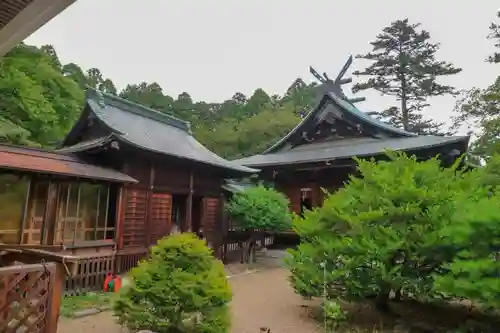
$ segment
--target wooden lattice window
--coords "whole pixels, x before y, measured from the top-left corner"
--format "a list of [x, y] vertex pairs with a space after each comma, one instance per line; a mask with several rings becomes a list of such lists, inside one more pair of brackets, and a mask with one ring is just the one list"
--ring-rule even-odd
[[62, 183], [59, 188], [55, 243], [73, 244], [84, 241], [90, 241], [110, 239], [114, 238], [115, 222], [108, 219], [109, 213], [110, 195], [110, 187], [105, 185], [86, 183]]
[[25, 202], [29, 188], [29, 179], [27, 178], [11, 174], [0, 174], [0, 243], [15, 244], [19, 244], [19, 232], [21, 228], [25, 203]]
[[172, 200], [172, 196], [170, 194], [160, 193], [154, 193], [151, 198], [150, 209], [150, 245], [155, 245], [157, 241], [169, 234], [171, 227]]
[[146, 246], [146, 234], [147, 200], [147, 190], [127, 189], [126, 194], [123, 230], [123, 244], [125, 247], [142, 246]]
[[203, 200], [202, 226], [204, 231], [212, 231], [216, 229], [217, 221], [219, 210], [219, 199], [215, 198], [205, 197]]

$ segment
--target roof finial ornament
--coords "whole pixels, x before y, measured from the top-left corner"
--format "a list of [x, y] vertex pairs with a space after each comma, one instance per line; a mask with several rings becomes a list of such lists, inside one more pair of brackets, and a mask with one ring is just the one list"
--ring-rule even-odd
[[325, 93], [330, 92], [334, 93], [343, 99], [353, 104], [355, 103], [364, 101], [365, 97], [348, 98], [344, 93], [341, 86], [352, 82], [352, 78], [344, 78], [344, 76], [351, 65], [352, 65], [353, 59], [352, 54], [346, 62], [334, 80], [330, 79], [325, 71], [321, 76], [311, 65], [309, 69], [310, 69], [311, 74], [321, 83], [318, 87], [319, 97], [320, 99]]

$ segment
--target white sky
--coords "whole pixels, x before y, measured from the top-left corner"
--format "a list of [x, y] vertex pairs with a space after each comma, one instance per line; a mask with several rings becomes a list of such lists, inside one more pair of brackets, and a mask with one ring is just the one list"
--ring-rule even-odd
[[[407, 17], [413, 22], [420, 22], [431, 34], [433, 41], [441, 43], [440, 60], [452, 61], [455, 65], [463, 68], [463, 72], [445, 81], [460, 88], [476, 86], [484, 87], [491, 83], [500, 73], [499, 67], [484, 62], [485, 57], [493, 51], [493, 42], [486, 40], [488, 27], [500, 7], [498, 0], [463, 1], [439, 0], [402, 1], [394, 0], [365, 0], [351, 1], [315, 0], [210, 0], [79, 0], [25, 41], [31, 45], [54, 44], [62, 63], [75, 62], [84, 68], [97, 67], [121, 89], [128, 83], [157, 82], [163, 87], [165, 93], [175, 97], [185, 90], [195, 100], [220, 101], [230, 98], [237, 90], [249, 96], [256, 88], [261, 87], [269, 93], [281, 94], [299, 76], [308, 82], [313, 79], [308, 70], [309, 65], [313, 65], [320, 73], [325, 71], [334, 77], [350, 54], [364, 53], [370, 49], [369, 42], [391, 21]], [[452, 113], [454, 102], [452, 98], [435, 98], [425, 113], [436, 119], [447, 121]], [[358, 106], [364, 111], [379, 110], [391, 104], [390, 99], [380, 97], [376, 92], [361, 92], [368, 100]], [[353, 68], [362, 67], [361, 63], [355, 61]]]

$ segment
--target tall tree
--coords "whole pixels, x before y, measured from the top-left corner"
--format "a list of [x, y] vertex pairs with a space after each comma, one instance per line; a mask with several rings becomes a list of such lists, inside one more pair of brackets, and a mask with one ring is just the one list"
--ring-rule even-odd
[[367, 81], [355, 84], [353, 88], [354, 92], [367, 89], [374, 89], [384, 95], [394, 96], [401, 104], [397, 107], [393, 107], [379, 113], [380, 117], [392, 124], [403, 128], [408, 131], [423, 134], [436, 134], [436, 130], [443, 125], [426, 119], [419, 113], [429, 105], [427, 100], [431, 97], [457, 93], [454, 87], [438, 83], [437, 78], [443, 76], [457, 74], [462, 70], [455, 67], [450, 63], [436, 60], [436, 53], [439, 49], [439, 44], [430, 42], [430, 33], [420, 28], [420, 23], [413, 24], [409, 23], [408, 19], [394, 21], [387, 28], [386, 26], [371, 44], [373, 51], [356, 57], [370, 61], [373, 63], [362, 71], [356, 71], [353, 75], [369, 77]]
[[[495, 63], [500, 63], [500, 22], [499, 20], [499, 22], [492, 22], [489, 29], [490, 29], [490, 34], [488, 35], [488, 39], [494, 40], [497, 51], [490, 55], [487, 60], [490, 62]], [[500, 12], [499, 10], [497, 13], [497, 19], [499, 19], [500, 20]]]
[[[41, 48], [20, 44], [0, 60], [0, 94], [2, 98], [0, 102], [0, 141], [5, 141], [20, 144], [51, 146], [55, 145], [67, 132], [74, 123], [81, 111], [83, 99], [83, 92], [76, 82], [62, 74], [60, 66], [55, 66], [57, 58], [52, 47]], [[46, 52], [52, 48], [52, 52]]]
[[[457, 115], [453, 118], [453, 126], [456, 128], [462, 128], [467, 126], [470, 131], [478, 133], [476, 139], [472, 144], [470, 151], [476, 157], [487, 160], [491, 155], [500, 153], [500, 75], [494, 83], [484, 89], [475, 87], [465, 92], [457, 103], [455, 110]], [[485, 61], [495, 64], [500, 64], [500, 22], [492, 22], [490, 26], [490, 32], [486, 38], [494, 40], [495, 51]], [[497, 12], [497, 18], [500, 19], [500, 12]]]

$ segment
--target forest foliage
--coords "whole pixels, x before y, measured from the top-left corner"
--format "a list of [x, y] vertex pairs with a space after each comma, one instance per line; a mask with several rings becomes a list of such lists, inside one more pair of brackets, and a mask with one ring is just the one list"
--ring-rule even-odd
[[84, 104], [85, 88], [90, 87], [119, 96], [190, 122], [198, 140], [221, 156], [228, 157], [236, 157], [259, 152], [285, 134], [300, 121], [299, 112], [311, 108], [313, 99], [312, 84], [308, 85], [298, 78], [287, 90], [283, 96], [271, 96], [261, 89], [257, 89], [248, 97], [241, 93], [236, 93], [229, 99], [220, 103], [200, 101], [196, 103], [186, 91], [174, 98], [165, 93], [159, 84], [154, 82], [148, 83], [129, 84], [123, 90], [118, 91], [112, 80], [105, 77], [98, 68], [83, 69], [75, 63], [63, 64], [59, 60], [55, 49], [49, 45], [38, 47], [20, 44], [0, 61], [0, 92], [2, 96], [0, 111], [0, 141], [15, 144], [48, 147], [54, 147], [61, 141], [79, 117]]
[[[234, 158], [260, 153], [297, 125], [303, 115], [310, 111], [315, 102], [316, 82], [307, 83], [299, 77], [280, 95], [272, 95], [258, 87], [249, 97], [239, 91], [223, 102], [197, 101], [187, 92], [172, 97], [156, 82], [129, 83], [121, 90], [97, 68], [85, 69], [74, 63], [62, 64], [53, 45], [37, 47], [21, 43], [0, 60], [0, 142], [47, 147], [56, 147], [78, 118], [82, 110], [86, 87], [91, 87], [122, 97], [191, 122], [195, 137], [207, 147], [223, 157]], [[352, 90], [374, 89], [384, 95], [392, 96], [395, 103], [376, 115], [384, 121], [416, 133], [435, 134], [448, 133], [443, 124], [422, 116], [422, 112], [429, 105], [429, 97], [457, 93], [456, 88], [439, 83], [439, 77], [460, 72], [452, 63], [438, 59], [439, 43], [432, 41], [431, 34], [419, 25], [402, 18], [391, 23], [369, 44], [373, 50], [357, 57], [369, 62], [368, 67], [354, 73], [358, 79]], [[497, 135], [500, 130], [499, 112], [499, 81], [488, 87], [474, 88], [463, 94], [457, 110], [455, 122], [457, 128], [467, 122], [473, 123], [478, 121], [482, 124], [475, 130], [481, 135], [475, 145], [477, 155], [487, 155], [491, 147], [496, 145]], [[491, 39], [493, 52], [486, 60], [498, 64], [500, 39], [498, 21], [491, 24], [487, 38]], [[480, 54], [477, 61], [482, 61], [485, 56]]]

